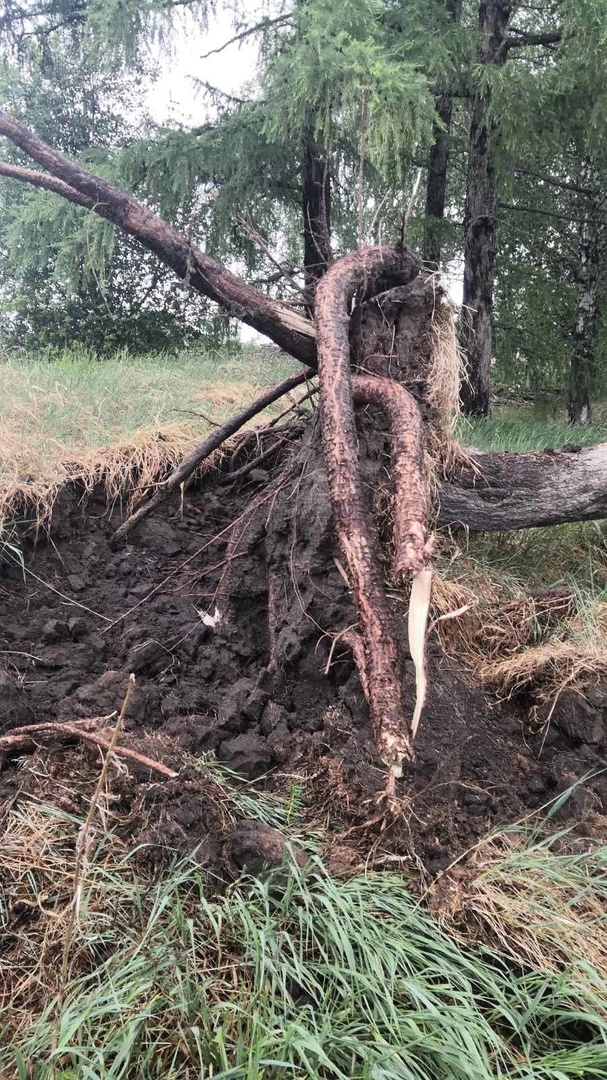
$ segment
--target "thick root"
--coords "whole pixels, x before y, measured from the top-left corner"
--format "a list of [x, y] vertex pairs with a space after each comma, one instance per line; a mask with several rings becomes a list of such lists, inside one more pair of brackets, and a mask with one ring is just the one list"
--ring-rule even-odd
[[316, 297], [316, 322], [321, 394], [320, 406], [323, 446], [337, 538], [343, 556], [358, 615], [365, 659], [357, 648], [354, 655], [368, 699], [375, 741], [381, 758], [396, 775], [403, 759], [413, 759], [413, 750], [407, 727], [402, 662], [394, 618], [386, 595], [363, 495], [352, 397], [379, 404], [388, 415], [392, 431], [392, 449], [395, 478], [395, 555], [397, 571], [418, 573], [425, 567], [430, 551], [426, 533], [427, 503], [423, 464], [424, 457], [419, 414], [413, 398], [393, 380], [350, 375], [349, 315], [353, 298], [368, 296], [383, 288], [412, 280], [419, 272], [419, 264], [411, 254], [372, 247], [354, 252], [334, 265], [319, 284]]

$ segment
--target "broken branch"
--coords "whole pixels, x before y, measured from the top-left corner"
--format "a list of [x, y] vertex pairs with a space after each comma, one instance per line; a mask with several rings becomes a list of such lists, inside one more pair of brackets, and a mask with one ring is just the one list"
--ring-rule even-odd
[[179, 775], [176, 771], [161, 763], [128, 748], [120, 746], [112, 746], [110, 741], [97, 734], [93, 729], [105, 718], [99, 717], [84, 721], [62, 722], [48, 722], [15, 729], [8, 735], [0, 737], [0, 753], [11, 755], [35, 746], [38, 739], [80, 740], [132, 761], [141, 766], [156, 772], [169, 779], [174, 779]]
[[132, 529], [143, 520], [169, 495], [188, 480], [199, 465], [251, 419], [281, 397], [310, 378], [315, 373], [305, 370], [266, 391], [251, 403], [220, 426], [201, 444], [186, 457], [151, 499], [140, 507], [118, 528], [111, 538], [110, 547], [114, 548], [119, 541], [125, 538]]

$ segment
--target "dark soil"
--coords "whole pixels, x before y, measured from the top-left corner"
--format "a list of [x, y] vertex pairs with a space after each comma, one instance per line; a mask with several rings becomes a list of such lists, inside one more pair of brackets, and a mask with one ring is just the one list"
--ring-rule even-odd
[[[109, 513], [102, 492], [87, 500], [66, 489], [55, 508], [50, 536], [24, 537], [25, 571], [6, 553], [0, 568], [0, 735], [22, 725], [112, 714], [121, 707], [130, 671], [137, 677], [120, 742], [181, 770], [178, 781], [166, 781], [138, 767], [111, 771], [114, 815], [124, 836], [185, 849], [203, 843], [210, 863], [219, 860], [222, 841], [231, 826], [216, 788], [198, 759], [209, 752], [260, 787], [287, 790], [295, 781], [302, 786], [301, 826], [327, 819], [339, 845], [414, 855], [431, 872], [442, 868], [491, 828], [516, 821], [539, 809], [581, 777], [604, 767], [607, 748], [607, 688], [594, 687], [588, 699], [572, 693], [562, 695], [547, 733], [533, 735], [525, 702], [501, 702], [478, 688], [460, 664], [430, 645], [430, 694], [416, 743], [417, 761], [399, 784], [403, 813], [386, 826], [364, 824], [377, 816], [376, 799], [386, 780], [370, 742], [366, 709], [351, 658], [336, 648], [337, 661], [325, 675], [329, 644], [321, 629], [329, 623], [335, 631], [347, 625], [347, 601], [339, 574], [320, 576], [309, 567], [297, 592], [298, 613], [306, 609], [306, 633], [302, 636], [282, 595], [271, 602], [282, 619], [274, 627], [288, 662], [273, 671], [270, 657], [275, 644], [268, 629], [268, 568], [298, 556], [287, 544], [279, 558], [276, 528], [262, 558], [254, 553], [235, 562], [230, 616], [214, 627], [205, 626], [198, 611], [213, 611], [228, 538], [213, 539], [242, 512], [252, 492], [264, 490], [267, 475], [259, 469], [236, 496], [211, 478], [185, 496], [184, 504], [160, 509], [115, 553], [108, 542], [120, 519], [118, 507]], [[32, 758], [0, 761], [0, 803], [21, 793], [44, 797], [45, 783], [71, 811], [81, 811], [90, 795], [90, 778], [99, 771], [99, 752], [87, 746], [49, 744]], [[579, 787], [562, 812], [601, 833], [607, 806], [607, 780], [603, 774]], [[320, 545], [326, 524], [307, 512], [300, 530], [306, 560], [306, 531]]]

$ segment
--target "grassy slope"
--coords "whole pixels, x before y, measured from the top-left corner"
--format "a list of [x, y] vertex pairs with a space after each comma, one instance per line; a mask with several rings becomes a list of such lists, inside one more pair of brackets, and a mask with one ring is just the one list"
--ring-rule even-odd
[[[25, 483], [31, 495], [43, 505], [52, 499], [55, 486], [74, 476], [95, 483], [105, 468], [119, 486], [132, 463], [140, 468], [147, 482], [177, 461], [212, 430], [209, 421], [221, 422], [266, 387], [294, 373], [297, 367], [289, 360], [267, 350], [251, 347], [236, 355], [203, 353], [191, 349], [174, 358], [157, 355], [131, 359], [126, 355], [103, 361], [74, 351], [53, 362], [14, 356], [0, 360], [0, 519], [4, 502], [6, 515]], [[284, 406], [273, 406], [274, 414]]]
[[[12, 1005], [0, 1023], [0, 1075], [35, 1080], [132, 1080], [198, 1078], [268, 1080], [287, 1076], [365, 1080], [573, 1080], [607, 1075], [607, 977], [606, 851], [558, 855], [539, 835], [503, 834], [479, 850], [459, 903], [442, 912], [442, 927], [413, 899], [399, 875], [364, 873], [347, 880], [331, 879], [313, 854], [305, 872], [295, 866], [275, 884], [244, 879], [222, 894], [213, 896], [194, 857], [144, 885], [117, 836], [98, 835], [85, 873], [77, 928], [68, 940], [67, 980], [62, 984], [59, 961], [68, 932], [69, 896], [75, 889], [72, 853], [78, 822], [64, 813], [35, 809], [10, 811], [3, 845], [1, 899], [23, 911], [43, 894], [45, 899], [22, 941], [7, 933], [3, 946], [5, 988]], [[265, 817], [264, 797], [258, 797], [257, 815]]]

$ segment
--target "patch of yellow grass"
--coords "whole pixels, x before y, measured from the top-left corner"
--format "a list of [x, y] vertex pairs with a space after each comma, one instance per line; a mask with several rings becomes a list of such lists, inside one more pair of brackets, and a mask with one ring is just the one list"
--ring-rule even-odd
[[[150, 486], [160, 481], [213, 430], [210, 422], [220, 423], [259, 394], [261, 390], [293, 372], [293, 364], [286, 358], [267, 359], [263, 353], [246, 352], [225, 358], [191, 352], [177, 359], [163, 357], [119, 358], [102, 361], [73, 357], [53, 362], [15, 358], [0, 361], [0, 524], [33, 510], [39, 525], [47, 523], [58, 491], [66, 483], [77, 482], [89, 490], [103, 483], [111, 500], [124, 496], [132, 505]], [[269, 409], [269, 416], [282, 407], [280, 402]]]
[[582, 842], [566, 835], [530, 839], [524, 830], [510, 830], [483, 840], [469, 859], [456, 866], [430, 889], [431, 904], [448, 930], [465, 943], [482, 942], [520, 965], [558, 972], [566, 971], [571, 980], [585, 982], [592, 974], [607, 980], [607, 849], [589, 841]]
[[607, 603], [597, 597], [590, 601], [566, 587], [528, 593], [515, 579], [499, 581], [484, 567], [464, 558], [463, 579], [453, 580], [440, 574], [440, 567], [434, 578], [432, 600], [433, 625], [445, 651], [460, 658], [473, 672], [476, 679], [508, 693], [534, 685], [546, 700], [553, 700], [565, 686], [584, 684], [607, 672]]

